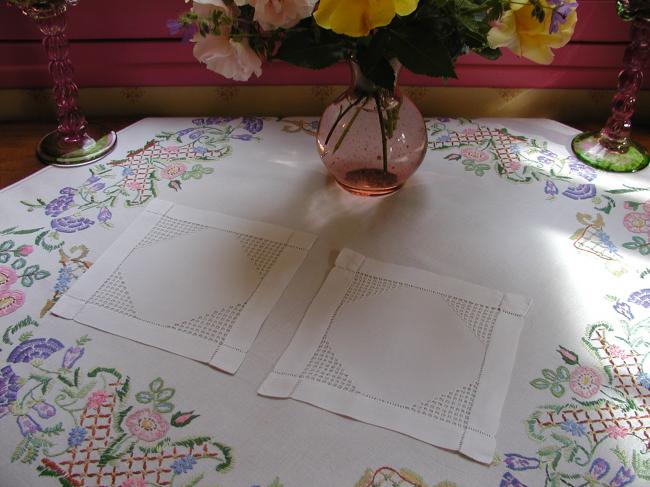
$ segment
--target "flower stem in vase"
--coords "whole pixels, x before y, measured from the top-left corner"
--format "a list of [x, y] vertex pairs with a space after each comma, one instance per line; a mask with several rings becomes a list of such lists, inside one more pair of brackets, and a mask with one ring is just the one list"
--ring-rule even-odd
[[378, 115], [381, 135], [383, 164], [383, 171], [388, 174], [388, 167], [387, 144], [387, 140], [384, 119], [382, 113], [381, 101], [378, 93], [375, 93], [374, 96], [375, 101]]

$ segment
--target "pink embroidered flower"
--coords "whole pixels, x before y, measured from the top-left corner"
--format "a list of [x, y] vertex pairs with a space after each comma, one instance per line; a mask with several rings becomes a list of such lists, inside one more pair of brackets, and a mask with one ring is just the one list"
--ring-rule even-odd
[[99, 390], [93, 392], [88, 398], [87, 402], [87, 406], [89, 409], [93, 409], [97, 410], [108, 401], [110, 397], [110, 393], [104, 390]]
[[625, 359], [629, 357], [629, 353], [624, 349], [621, 347], [617, 345], [611, 345], [606, 348], [609, 355], [613, 357], [621, 359]]
[[478, 129], [476, 128], [472, 128], [468, 127], [468, 128], [463, 129], [460, 133], [465, 136], [471, 136], [475, 135], [478, 131]]
[[642, 204], [644, 210], [646, 214], [650, 214], [650, 200], [649, 200]]
[[180, 146], [168, 146], [163, 149], [166, 151], [172, 153], [176, 153], [180, 150]]
[[23, 292], [18, 290], [14, 291], [6, 290], [8, 291], [0, 291], [0, 317], [5, 316], [12, 313], [18, 309], [23, 305], [25, 300], [25, 296]]
[[0, 291], [8, 289], [11, 285], [17, 281], [17, 276], [14, 270], [7, 266], [0, 266]]
[[570, 388], [574, 393], [583, 398], [589, 398], [595, 395], [599, 391], [601, 384], [601, 380], [595, 369], [588, 367], [578, 367], [571, 372], [569, 380]]
[[522, 165], [517, 161], [509, 160], [502, 163], [503, 166], [506, 171], [506, 172], [511, 173], [515, 172], [521, 169]]
[[[259, 77], [261, 73], [261, 59], [250, 46], [246, 37], [238, 41], [231, 38], [229, 26], [223, 23], [220, 27], [220, 35], [211, 34], [204, 37], [197, 33], [192, 40], [196, 43], [193, 52], [195, 57], [201, 62], [206, 64], [207, 68], [227, 78], [239, 81], [247, 81], [254, 74]], [[227, 5], [221, 0], [194, 0], [193, 11], [201, 18], [211, 18], [215, 10], [219, 10], [227, 17], [232, 18], [236, 16], [235, 7]]]
[[147, 485], [144, 479], [140, 478], [130, 478], [121, 483], [119, 487], [147, 487]]
[[466, 146], [466, 147], [461, 148], [461, 155], [466, 158], [472, 160], [476, 162], [482, 162], [486, 161], [490, 159], [490, 155], [486, 152], [476, 148]]
[[255, 8], [254, 20], [258, 22], [263, 29], [268, 30], [273, 30], [279, 28], [287, 28], [292, 27], [304, 18], [309, 17], [312, 13], [317, 0], [236, 0], [236, 4], [240, 6], [248, 4]]
[[143, 184], [137, 181], [131, 180], [133, 181], [130, 181], [126, 182], [125, 186], [130, 189], [135, 190], [143, 190], [144, 188]]
[[181, 176], [186, 172], [187, 168], [185, 164], [178, 162], [168, 164], [162, 171], [161, 176], [165, 179], [172, 180], [177, 178]]
[[33, 246], [29, 245], [23, 245], [16, 251], [22, 256], [27, 256], [33, 252]]
[[126, 420], [127, 427], [131, 433], [140, 439], [147, 442], [151, 442], [159, 440], [164, 437], [169, 429], [169, 425], [160, 414], [149, 409], [140, 409], [130, 414]]
[[611, 438], [617, 439], [621, 439], [626, 437], [630, 432], [628, 429], [617, 425], [612, 425], [607, 427], [605, 431]]
[[637, 212], [633, 212], [628, 214], [624, 217], [623, 223], [626, 229], [631, 232], [636, 233], [644, 233], [649, 231], [650, 225], [650, 217], [649, 215]]

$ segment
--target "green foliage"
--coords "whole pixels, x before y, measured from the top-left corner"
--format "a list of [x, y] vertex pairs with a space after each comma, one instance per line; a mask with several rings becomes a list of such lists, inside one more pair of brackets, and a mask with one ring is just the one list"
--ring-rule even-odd
[[164, 382], [162, 378], [155, 378], [149, 385], [149, 391], [141, 391], [136, 394], [135, 397], [138, 402], [142, 404], [152, 404], [154, 410], [160, 413], [170, 413], [174, 408], [174, 404], [170, 402], [175, 394], [175, 389], [164, 387]]

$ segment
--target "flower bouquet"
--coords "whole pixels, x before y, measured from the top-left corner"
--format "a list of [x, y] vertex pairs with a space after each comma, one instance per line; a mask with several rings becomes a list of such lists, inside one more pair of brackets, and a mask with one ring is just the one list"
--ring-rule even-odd
[[194, 0], [193, 7], [170, 26], [175, 30], [183, 30], [186, 38], [195, 42], [194, 55], [210, 69], [232, 80], [247, 81], [253, 74], [260, 77], [263, 61], [281, 60], [300, 67], [319, 69], [344, 61], [351, 63], [353, 77], [352, 86], [325, 110], [319, 125], [318, 146], [321, 157], [339, 184], [350, 191], [363, 194], [385, 194], [398, 189], [420, 164], [426, 150], [426, 133], [422, 117], [413, 103], [399, 92], [396, 82], [401, 65], [415, 73], [434, 77], [455, 78], [454, 64], [463, 53], [474, 52], [489, 59], [497, 59], [501, 47], [539, 63], [549, 64], [553, 59], [553, 49], [564, 46], [571, 38], [577, 18], [577, 3], [570, 0], [210, 0]]

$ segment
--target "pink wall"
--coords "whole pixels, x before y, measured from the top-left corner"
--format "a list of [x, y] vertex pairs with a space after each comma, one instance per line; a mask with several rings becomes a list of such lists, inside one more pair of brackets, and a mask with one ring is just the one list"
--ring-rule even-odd
[[[196, 85], [219, 85], [236, 84], [204, 69], [192, 56], [191, 45], [181, 43], [167, 32], [166, 21], [174, 17], [187, 6], [183, 0], [84, 0], [70, 10], [69, 31], [72, 42], [71, 51], [79, 85], [83, 87]], [[506, 53], [498, 62], [489, 62], [475, 55], [463, 56], [457, 66], [458, 79], [446, 82], [404, 73], [402, 83], [420, 85], [551, 88], [614, 88], [630, 26], [615, 16], [614, 0], [580, 0], [578, 28], [570, 45], [558, 51], [553, 66], [539, 66]], [[40, 36], [31, 20], [21, 15], [17, 10], [0, 2], [0, 88], [30, 88], [47, 87], [50, 83], [45, 64], [45, 57], [39, 42]], [[341, 84], [347, 81], [347, 69], [341, 65], [321, 71], [306, 70], [278, 63], [265, 67], [263, 77], [248, 82], [259, 85], [312, 84]]]

